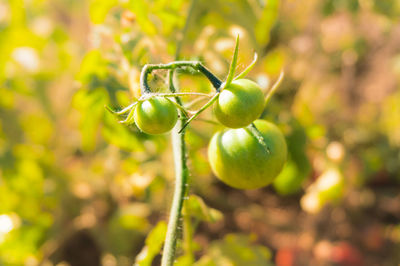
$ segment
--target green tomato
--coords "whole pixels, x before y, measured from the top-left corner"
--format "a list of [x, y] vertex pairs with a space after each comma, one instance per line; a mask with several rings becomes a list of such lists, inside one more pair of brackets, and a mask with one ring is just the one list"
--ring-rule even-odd
[[285, 166], [281, 172], [273, 182], [273, 185], [276, 191], [281, 195], [288, 195], [297, 193], [302, 187], [302, 185], [309, 175], [311, 171], [308, 161], [305, 160], [303, 164], [298, 164], [293, 161], [293, 155], [292, 159], [287, 162]]
[[287, 148], [284, 136], [276, 125], [264, 120], [256, 120], [254, 123], [264, 138], [269, 149], [269, 153], [250, 132], [248, 128], [233, 129], [217, 132], [211, 139], [208, 149], [209, 162], [214, 173], [221, 181], [235, 188], [242, 189], [256, 189], [270, 184], [283, 168], [287, 157]]
[[214, 105], [214, 112], [219, 122], [228, 127], [233, 128], [240, 128], [248, 125], [259, 117], [264, 109], [265, 103], [264, 95], [257, 83], [247, 79], [239, 79], [234, 81], [222, 91]]
[[160, 134], [165, 133], [171, 130], [175, 125], [177, 121], [178, 115], [177, 109], [173, 103], [169, 99], [162, 97], [155, 97], [148, 100], [138, 103], [135, 109], [134, 115], [134, 119], [137, 126], [140, 130], [148, 134]]
[[291, 160], [289, 160], [281, 172], [273, 182], [273, 185], [276, 191], [281, 195], [288, 195], [293, 194], [299, 191], [304, 180], [306, 176], [299, 169], [295, 163]]

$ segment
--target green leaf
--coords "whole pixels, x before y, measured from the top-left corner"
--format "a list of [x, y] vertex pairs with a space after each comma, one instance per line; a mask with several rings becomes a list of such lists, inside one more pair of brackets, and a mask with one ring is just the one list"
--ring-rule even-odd
[[118, 122], [117, 118], [108, 112], [106, 112], [104, 119], [104, 126], [102, 129], [102, 134], [105, 140], [112, 144], [113, 144], [122, 149], [129, 151], [140, 151], [144, 149], [143, 144], [136, 136], [133, 132], [131, 132], [127, 126]]
[[209, 222], [215, 222], [222, 219], [223, 218], [223, 214], [219, 211], [215, 209], [208, 207], [203, 200], [199, 197], [195, 195], [190, 195], [188, 199], [185, 202], [185, 215], [190, 215], [195, 217], [201, 220]]
[[100, 50], [92, 50], [86, 54], [82, 61], [79, 72], [78, 71], [77, 78], [78, 80], [85, 84], [91, 82], [93, 77], [94, 76], [98, 76], [100, 78], [105, 78], [107, 75], [107, 63], [103, 58], [101, 53]]
[[140, 27], [143, 31], [145, 33], [148, 35], [155, 35], [157, 32], [157, 27], [156, 29], [155, 24], [151, 19], [150, 21], [151, 14], [151, 10], [150, 5], [148, 1], [140, 0], [131, 0], [128, 7], [135, 15], [136, 16], [136, 20]]
[[234, 77], [235, 72], [237, 64], [238, 55], [239, 39], [239, 35], [237, 35], [235, 44], [235, 48], [233, 58], [231, 63], [230, 66], [228, 75], [223, 88], [229, 86], [232, 81]]
[[271, 261], [272, 254], [267, 247], [253, 244], [254, 237], [250, 236], [232, 234], [228, 234], [223, 240], [214, 241], [210, 246], [207, 252], [199, 261], [194, 264], [196, 266], [213, 266], [226, 265], [239, 266], [243, 265], [250, 266], [268, 266], [273, 265]]
[[189, 255], [191, 254], [188, 254], [184, 255], [180, 257], [178, 257], [174, 263], [174, 266], [192, 266], [194, 261], [193, 260], [193, 256]]
[[164, 221], [160, 221], [156, 226], [148, 235], [145, 241], [145, 245], [144, 247], [137, 257], [134, 265], [137, 266], [151, 266], [152, 262], [154, 258], [160, 251], [164, 242], [167, 230], [167, 225]]
[[118, 0], [91, 0], [89, 6], [89, 11], [90, 19], [93, 23], [98, 24], [103, 23], [110, 9], [117, 5], [118, 4]]
[[257, 41], [261, 46], [265, 46], [269, 42], [270, 38], [270, 32], [276, 21], [278, 16], [280, 1], [278, 0], [267, 0], [269, 1], [265, 1], [265, 6], [264, 8], [261, 16], [257, 22], [255, 26], [255, 36]]
[[73, 100], [73, 106], [81, 112], [80, 125], [80, 129], [82, 136], [82, 146], [83, 150], [88, 151], [92, 150], [96, 147], [97, 134], [99, 127], [101, 121], [105, 112], [104, 106], [107, 102], [107, 94], [105, 89], [100, 89], [89, 91], [81, 90], [76, 93]]

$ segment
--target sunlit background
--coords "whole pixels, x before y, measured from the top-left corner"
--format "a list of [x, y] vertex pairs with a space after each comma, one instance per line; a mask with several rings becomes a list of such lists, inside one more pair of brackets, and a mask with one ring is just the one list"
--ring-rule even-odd
[[[400, 0], [196, 0], [190, 1], [100, 0], [82, 1], [60, 0], [0, 0], [0, 265], [114, 266], [119, 265], [158, 265], [174, 183], [170, 135], [150, 136], [140, 132], [135, 125], [125, 126], [105, 109], [106, 105], [118, 110], [140, 97], [138, 82], [141, 68], [146, 63], [168, 63], [178, 57], [187, 60], [200, 60], [223, 80], [227, 73], [236, 35], [240, 35], [239, 56], [239, 71], [247, 67], [256, 51], [260, 58], [248, 77], [258, 82], [266, 92], [276, 80], [281, 70], [285, 70], [285, 79], [261, 117], [276, 123], [284, 133], [289, 147], [289, 158], [283, 171], [271, 186], [259, 190], [242, 191], [228, 187], [213, 177], [207, 159], [207, 144], [212, 135], [223, 127], [208, 120], [215, 121], [211, 111], [204, 112], [190, 127], [187, 134], [189, 152], [190, 182], [189, 197], [185, 204], [185, 216], [193, 227], [178, 244], [177, 265], [249, 265], [399, 265], [400, 256]], [[182, 91], [212, 92], [211, 84], [198, 73], [183, 72], [178, 76]], [[159, 71], [153, 76], [152, 89], [162, 91], [166, 73]], [[193, 105], [195, 111], [204, 101]]]

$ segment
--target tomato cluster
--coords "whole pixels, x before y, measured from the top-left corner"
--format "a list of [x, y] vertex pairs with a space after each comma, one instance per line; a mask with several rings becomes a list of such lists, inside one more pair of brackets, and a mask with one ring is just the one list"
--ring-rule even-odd
[[[230, 129], [215, 133], [208, 146], [208, 154], [211, 167], [215, 175], [226, 184], [239, 189], [255, 189], [268, 185], [276, 178], [283, 168], [287, 155], [287, 148], [285, 139], [279, 128], [272, 123], [264, 120], [257, 120], [263, 111], [265, 104], [264, 94], [258, 84], [248, 79], [238, 79], [233, 81], [220, 92], [213, 106], [214, 113], [218, 121]], [[166, 97], [160, 96], [155, 96], [138, 102], [133, 113], [134, 121], [140, 130], [148, 134], [162, 134], [171, 130], [176, 124], [178, 117], [178, 112], [174, 103]], [[254, 130], [258, 132], [257, 136], [249, 127], [251, 123]]]
[[219, 179], [228, 185], [240, 189], [256, 189], [270, 184], [281, 171], [286, 160], [287, 154], [287, 149], [285, 139], [277, 126], [265, 120], [257, 120], [253, 123], [257, 130], [261, 133], [265, 146], [252, 133], [247, 126], [260, 116], [264, 108], [265, 102], [263, 93], [257, 83], [247, 79], [239, 79], [234, 81], [222, 91], [217, 101], [214, 106], [214, 112], [219, 122], [231, 129], [215, 133], [210, 142], [208, 149], [208, 155], [212, 170]]

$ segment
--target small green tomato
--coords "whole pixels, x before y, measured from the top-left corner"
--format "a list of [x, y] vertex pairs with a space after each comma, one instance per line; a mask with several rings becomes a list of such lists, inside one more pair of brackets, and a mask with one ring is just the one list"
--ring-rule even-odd
[[263, 187], [271, 183], [274, 179], [281, 171], [285, 163], [287, 155], [287, 148], [284, 136], [276, 125], [264, 120], [256, 120], [254, 123], [264, 138], [269, 149], [269, 153], [250, 132], [248, 128], [233, 129], [217, 132], [211, 139], [208, 149], [209, 162], [214, 173], [219, 179], [228, 185], [240, 189], [254, 189]]
[[222, 91], [214, 105], [214, 112], [219, 122], [228, 127], [233, 128], [240, 128], [248, 125], [260, 116], [264, 108], [265, 102], [264, 95], [258, 84], [248, 79], [239, 79], [234, 81]]
[[175, 125], [177, 121], [178, 115], [177, 109], [173, 103], [168, 99], [164, 97], [155, 97], [139, 103], [138, 104], [135, 109], [134, 115], [134, 119], [137, 126], [140, 130], [148, 134], [162, 134], [167, 132], [171, 130]]

